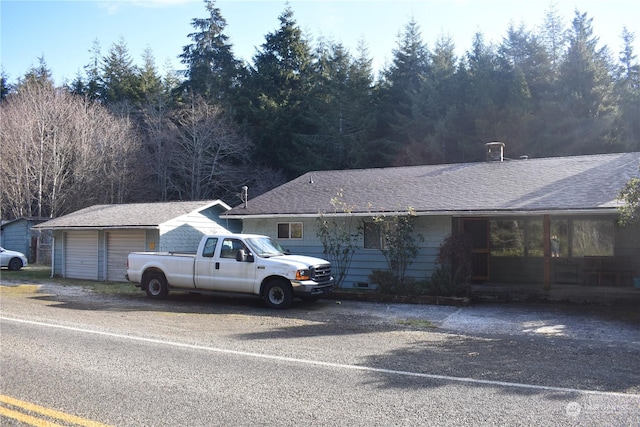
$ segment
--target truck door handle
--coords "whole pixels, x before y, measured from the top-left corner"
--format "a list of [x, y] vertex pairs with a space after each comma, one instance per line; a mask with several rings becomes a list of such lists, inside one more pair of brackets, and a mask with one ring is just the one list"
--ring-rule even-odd
[[220, 266], [220, 264], [221, 263], [217, 262], [215, 264], [215, 269], [218, 270], [219, 270]]

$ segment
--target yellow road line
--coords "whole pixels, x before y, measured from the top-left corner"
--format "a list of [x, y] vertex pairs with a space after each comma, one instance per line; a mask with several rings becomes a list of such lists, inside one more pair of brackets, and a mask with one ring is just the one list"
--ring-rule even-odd
[[[95, 421], [51, 409], [23, 401], [4, 395], [0, 395], [0, 402], [19, 408], [63, 421], [86, 427], [109, 427], [109, 426]], [[39, 424], [24, 420], [19, 420], [35, 426], [58, 426], [58, 424], [49, 422], [27, 415], [22, 414], [19, 412], [0, 407], [0, 414], [12, 418], [19, 419], [9, 414], [18, 414], [24, 417], [38, 421]]]
[[32, 426], [39, 427], [65, 427], [62, 425], [58, 424], [42, 419], [35, 417], [16, 411], [11, 410], [4, 407], [0, 407], [0, 416], [11, 418], [23, 423], [28, 424]]

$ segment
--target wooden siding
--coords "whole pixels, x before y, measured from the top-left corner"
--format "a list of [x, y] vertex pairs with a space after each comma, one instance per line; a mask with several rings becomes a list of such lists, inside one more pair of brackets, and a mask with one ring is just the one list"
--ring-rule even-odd
[[203, 235], [230, 232], [221, 223], [225, 223], [225, 221], [220, 220], [219, 216], [221, 208], [217, 205], [205, 210], [184, 215], [171, 220], [165, 223], [160, 225], [160, 240], [157, 245], [157, 251], [166, 251], [195, 252]]
[[[317, 235], [317, 218], [300, 218], [292, 217], [288, 218], [266, 219], [244, 219], [243, 224], [243, 233], [253, 233], [267, 235], [277, 240], [279, 244], [293, 253], [323, 258], [327, 258], [323, 251], [322, 244]], [[440, 244], [451, 233], [451, 218], [446, 216], [436, 216], [432, 217], [418, 217], [415, 224], [415, 231], [425, 237], [417, 257], [407, 271], [407, 275], [420, 280], [431, 276]], [[375, 249], [364, 249], [364, 239], [361, 235], [357, 243], [358, 248], [354, 254], [351, 265], [342, 284], [344, 288], [360, 287], [366, 284], [375, 287], [374, 283], [370, 284], [369, 275], [375, 269], [387, 270], [387, 263], [382, 251]], [[277, 224], [285, 222], [303, 222], [303, 239], [277, 239]], [[360, 217], [353, 217], [352, 229], [357, 230], [357, 222], [363, 219], [370, 220], [372, 218]]]
[[[27, 220], [21, 219], [12, 222], [8, 224], [3, 225], [2, 230], [0, 244], [3, 248], [24, 253], [29, 259], [30, 251], [30, 234]], [[28, 262], [32, 262], [30, 258]]]
[[35, 263], [37, 256], [36, 252], [37, 246], [33, 238], [38, 235], [32, 232], [33, 226], [44, 221], [31, 218], [20, 218], [4, 224], [1, 228], [0, 233], [0, 245], [6, 249], [21, 252], [28, 258], [29, 263]]

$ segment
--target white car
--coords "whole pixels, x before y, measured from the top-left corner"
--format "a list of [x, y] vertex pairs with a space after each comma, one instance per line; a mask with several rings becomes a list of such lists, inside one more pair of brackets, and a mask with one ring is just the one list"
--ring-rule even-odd
[[0, 267], [7, 267], [9, 270], [16, 271], [20, 270], [22, 267], [27, 266], [28, 262], [26, 256], [22, 253], [15, 251], [8, 250], [0, 247]]

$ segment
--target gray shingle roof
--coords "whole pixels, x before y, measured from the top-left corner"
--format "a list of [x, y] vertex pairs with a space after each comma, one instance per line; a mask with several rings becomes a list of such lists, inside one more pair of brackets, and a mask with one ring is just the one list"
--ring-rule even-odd
[[331, 213], [335, 211], [330, 202], [339, 192], [343, 195], [341, 199], [355, 213], [382, 212], [404, 212], [409, 206], [422, 213], [457, 212], [572, 210], [612, 209], [618, 206], [617, 194], [630, 178], [639, 176], [640, 152], [629, 153], [549, 158], [522, 160], [371, 169], [310, 172], [249, 201], [246, 209], [242, 204], [222, 215], [232, 217], [282, 215], [315, 215], [320, 212]]
[[227, 205], [219, 201], [196, 201], [178, 202], [95, 205], [48, 221], [35, 227], [43, 229], [72, 228], [99, 228], [156, 227], [161, 224], [177, 217], [218, 204], [227, 209]]

